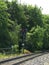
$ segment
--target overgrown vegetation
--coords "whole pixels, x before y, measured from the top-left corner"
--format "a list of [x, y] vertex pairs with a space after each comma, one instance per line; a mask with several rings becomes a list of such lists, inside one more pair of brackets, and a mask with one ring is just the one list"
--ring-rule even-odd
[[[17, 53], [22, 51], [20, 50], [23, 48], [22, 43], [24, 43], [24, 48], [32, 52], [36, 50], [49, 50], [49, 15], [46, 15], [42, 14], [41, 8], [39, 8], [36, 6], [32, 7], [34, 6], [27, 5], [29, 6], [25, 5], [22, 5], [17, 3], [17, 1], [14, 1], [10, 2], [6, 0], [0, 0], [0, 48], [11, 48], [12, 46], [13, 51]], [[0, 52], [3, 52], [3, 50], [0, 50]], [[5, 53], [7, 50], [4, 49]]]

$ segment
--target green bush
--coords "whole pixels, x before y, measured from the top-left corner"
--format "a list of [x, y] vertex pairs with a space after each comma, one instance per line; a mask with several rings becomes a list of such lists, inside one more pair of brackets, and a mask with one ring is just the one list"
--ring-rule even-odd
[[13, 47], [12, 45], [12, 52], [14, 53], [18, 53], [18, 45], [14, 45]]

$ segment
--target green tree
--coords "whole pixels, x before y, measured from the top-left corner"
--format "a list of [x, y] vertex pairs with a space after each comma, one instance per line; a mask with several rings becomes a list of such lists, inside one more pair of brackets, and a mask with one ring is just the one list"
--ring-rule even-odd
[[28, 22], [27, 25], [30, 30], [31, 28], [38, 25], [42, 27], [43, 25], [42, 15], [41, 8], [39, 8], [36, 6], [32, 7], [34, 6], [26, 6], [25, 4], [24, 9], [27, 20], [26, 22]]
[[43, 20], [45, 32], [44, 33], [43, 44], [43, 49], [49, 49], [49, 15], [43, 15]]
[[0, 47], [9, 47], [11, 43], [10, 42], [11, 39], [10, 38], [8, 27], [9, 15], [7, 12], [7, 7], [5, 2], [4, 1], [0, 1]]
[[27, 41], [26, 45], [27, 45], [29, 50], [32, 51], [37, 50], [41, 50], [43, 45], [43, 43], [44, 31], [45, 31], [44, 28], [42, 28], [39, 26], [35, 27], [34, 27], [29, 31], [31, 32], [27, 33]]

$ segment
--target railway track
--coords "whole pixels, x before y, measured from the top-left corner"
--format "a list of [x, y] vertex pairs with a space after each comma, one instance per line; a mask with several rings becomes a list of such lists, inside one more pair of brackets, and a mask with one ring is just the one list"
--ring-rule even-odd
[[49, 52], [42, 52], [38, 53], [34, 53], [21, 56], [9, 59], [1, 61], [0, 60], [0, 65], [18, 65], [26, 61], [30, 60], [34, 58], [42, 55], [47, 53]]

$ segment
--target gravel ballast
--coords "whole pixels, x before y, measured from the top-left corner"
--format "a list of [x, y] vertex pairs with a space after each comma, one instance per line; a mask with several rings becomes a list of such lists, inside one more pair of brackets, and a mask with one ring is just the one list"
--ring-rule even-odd
[[[18, 64], [19, 65], [49, 65], [49, 53], [45, 53], [47, 54], [43, 54], [32, 59], [24, 62], [20, 64]], [[9, 62], [1, 64], [0, 65], [17, 65], [17, 64], [14, 64], [19, 61], [21, 60], [14, 60]]]
[[25, 62], [19, 65], [49, 65], [49, 53], [47, 54], [45, 54], [41, 56], [35, 58], [31, 60]]

